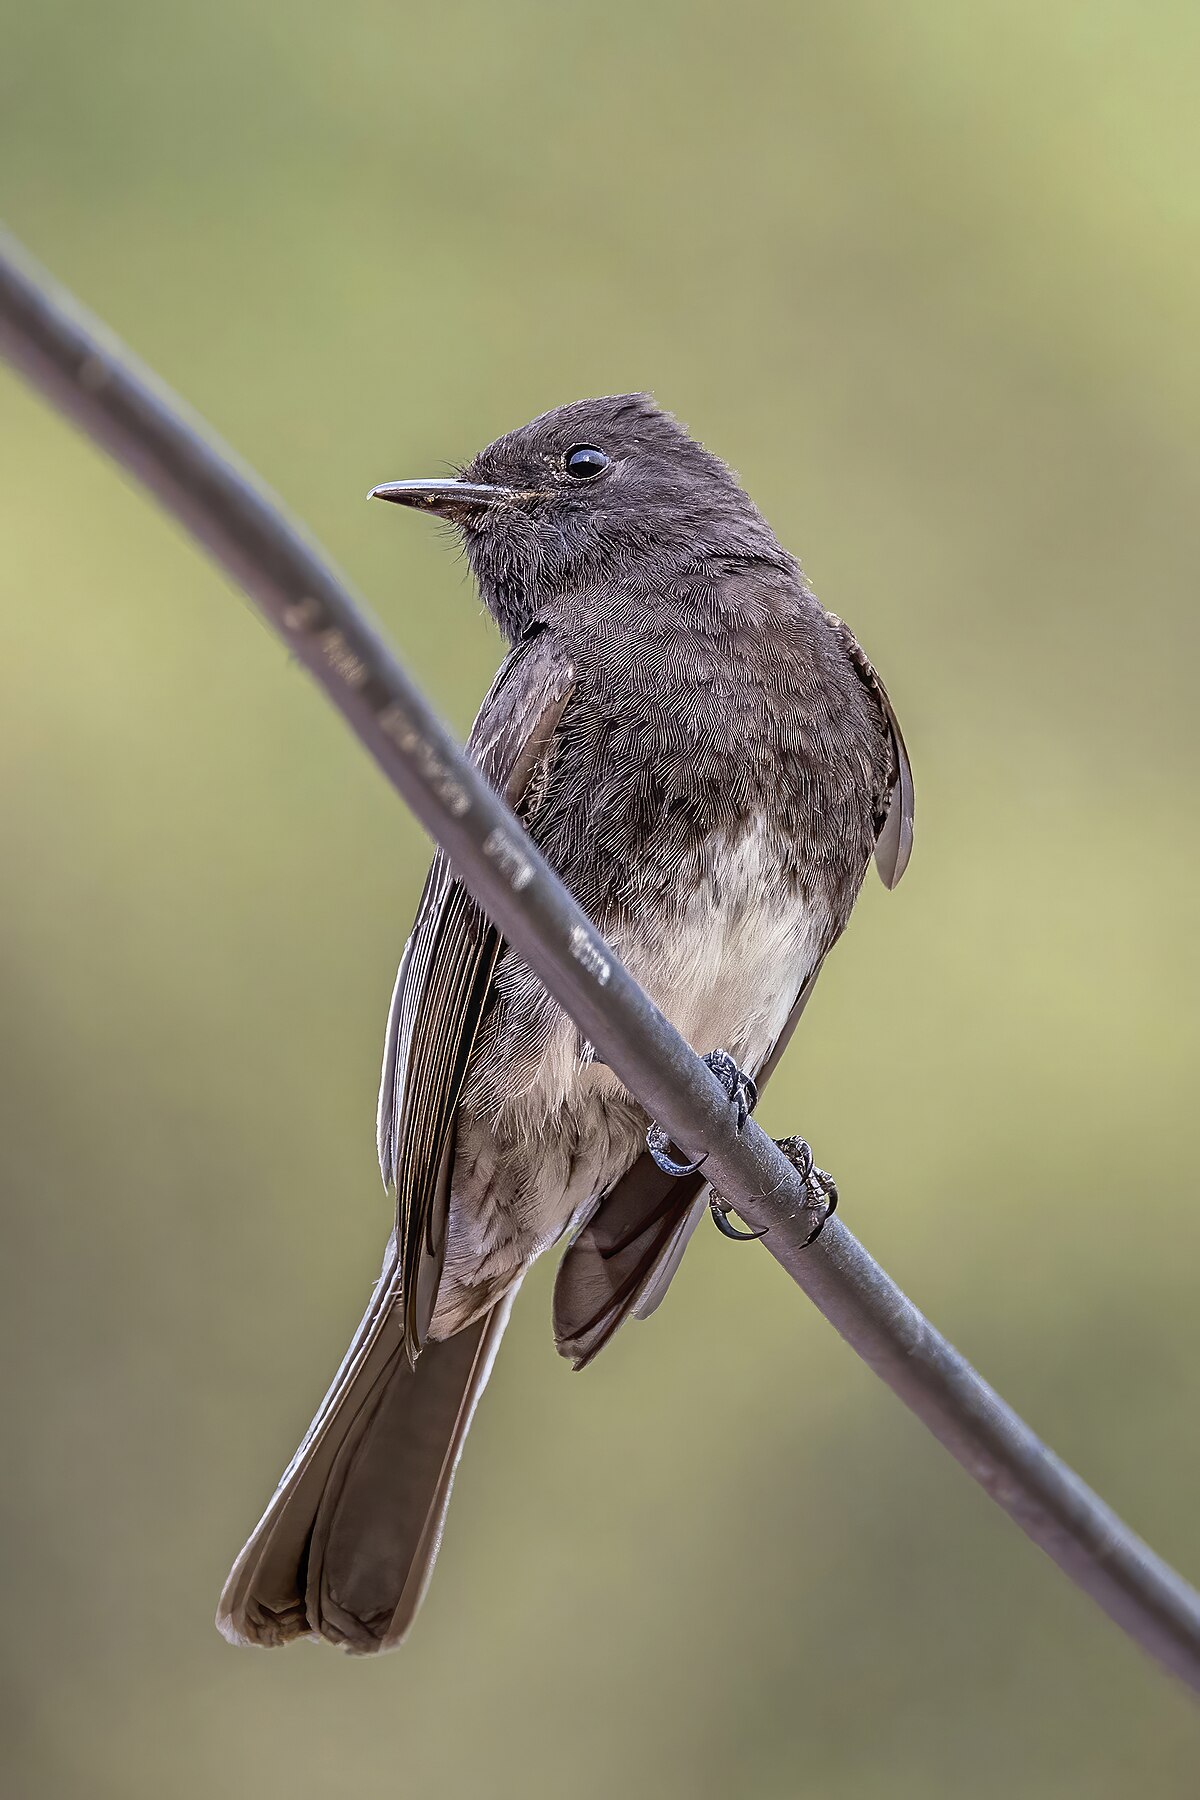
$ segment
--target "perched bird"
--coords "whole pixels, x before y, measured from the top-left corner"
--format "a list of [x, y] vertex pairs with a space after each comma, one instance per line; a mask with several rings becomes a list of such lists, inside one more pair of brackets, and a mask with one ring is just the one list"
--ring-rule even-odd
[[[730, 470], [644, 394], [573, 402], [499, 438], [453, 479], [394, 482], [376, 496], [431, 512], [458, 528], [484, 600], [512, 647], [470, 733], [469, 751], [634, 976], [745, 1108], [783, 1049], [825, 957], [843, 930], [873, 854], [889, 888], [903, 874], [912, 842], [912, 782], [902, 738], [883, 686], [846, 625], [825, 611]], [[399, 971], [388, 1019], [378, 1114], [380, 1168], [396, 1196], [396, 1224], [370, 1305], [316, 1418], [225, 1585], [217, 1625], [231, 1641], [270, 1646], [313, 1635], [361, 1652], [393, 1647], [412, 1623], [438, 1549], [454, 1470], [523, 1275], [537, 1255], [575, 1227], [556, 1279], [553, 1325], [560, 1350], [582, 1367], [631, 1313], [642, 1316], [657, 1303], [707, 1202], [702, 1175], [671, 1158], [670, 1147], [437, 855]], [[797, 1140], [791, 1143], [819, 1193], [834, 1193]]]

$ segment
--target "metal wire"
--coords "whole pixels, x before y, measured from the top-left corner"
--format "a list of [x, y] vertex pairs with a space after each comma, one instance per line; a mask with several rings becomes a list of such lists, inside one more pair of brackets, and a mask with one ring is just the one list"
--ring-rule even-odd
[[45, 397], [146, 486], [250, 596], [296, 658], [302, 661], [430, 833], [444, 846], [464, 882], [627, 1087], [690, 1158], [700, 1157], [717, 1190], [749, 1224], [771, 1228], [762, 1242], [853, 1348], [1021, 1528], [1147, 1652], [1200, 1692], [1200, 1595], [1135, 1535], [1010, 1409], [890, 1280], [838, 1219], [831, 1222], [813, 1247], [803, 1248], [813, 1223], [806, 1188], [787, 1159], [752, 1120], [739, 1135], [722, 1087], [636, 984], [430, 709], [351, 590], [250, 474], [190, 420], [181, 405], [0, 233], [0, 351]]

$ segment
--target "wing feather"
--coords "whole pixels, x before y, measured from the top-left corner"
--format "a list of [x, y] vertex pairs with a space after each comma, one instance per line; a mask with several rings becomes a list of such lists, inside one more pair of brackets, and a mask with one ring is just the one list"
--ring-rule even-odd
[[[397, 1274], [410, 1356], [416, 1356], [427, 1332], [440, 1278], [453, 1158], [454, 1121], [470, 1057], [487, 1005], [503, 940], [440, 853], [434, 860], [397, 978], [388, 1019], [378, 1111], [378, 1148], [384, 1182], [395, 1188], [399, 1253]], [[558, 725], [570, 697], [575, 672], [561, 645], [547, 632], [523, 639], [504, 663], [472, 729], [467, 748], [488, 778], [518, 813], [542, 791]]]
[[834, 614], [827, 614], [830, 625], [839, 639], [861, 679], [876, 700], [887, 725], [892, 747], [893, 763], [886, 811], [881, 821], [874, 852], [877, 868], [884, 885], [892, 890], [906, 871], [912, 850], [914, 831], [915, 792], [910, 761], [897, 717], [883, 682], [848, 626]]

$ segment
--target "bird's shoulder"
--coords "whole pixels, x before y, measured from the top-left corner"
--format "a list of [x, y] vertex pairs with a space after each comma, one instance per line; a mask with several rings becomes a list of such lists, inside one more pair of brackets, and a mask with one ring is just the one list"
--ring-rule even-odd
[[513, 805], [518, 804], [536, 763], [547, 755], [564, 709], [572, 695], [579, 673], [575, 656], [563, 634], [539, 620], [509, 649], [478, 712], [467, 741], [467, 752], [494, 786], [502, 790]]

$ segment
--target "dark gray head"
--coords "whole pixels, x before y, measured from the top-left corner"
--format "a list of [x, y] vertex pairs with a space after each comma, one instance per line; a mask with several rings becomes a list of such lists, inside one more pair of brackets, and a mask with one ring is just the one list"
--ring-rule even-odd
[[458, 527], [486, 603], [510, 638], [519, 635], [545, 597], [572, 591], [664, 580], [708, 558], [751, 556], [794, 567], [726, 465], [693, 439], [645, 393], [578, 401], [551, 411], [490, 444], [453, 479], [394, 482], [374, 489], [373, 496], [435, 512]]

